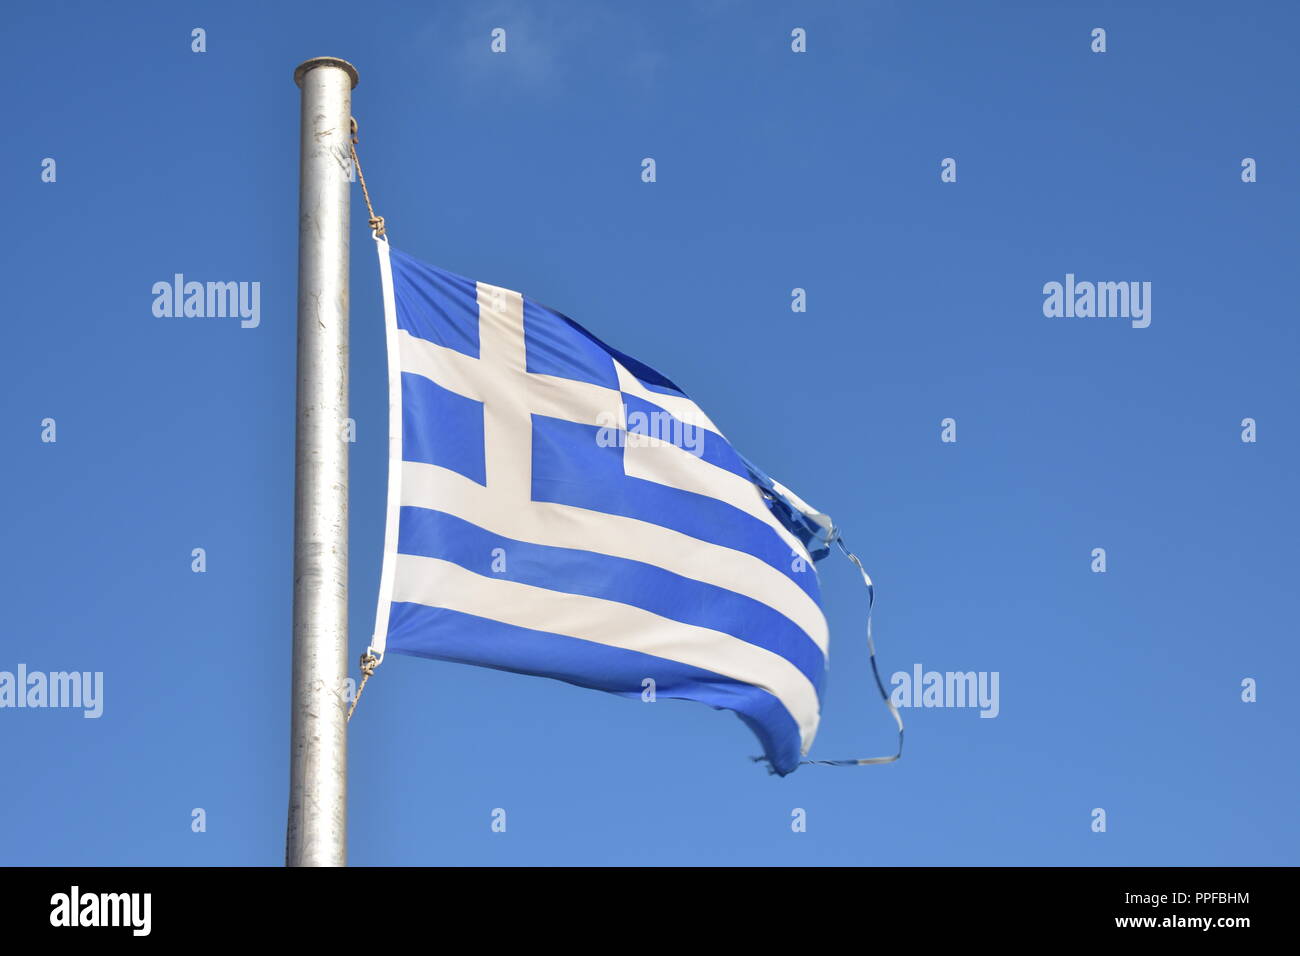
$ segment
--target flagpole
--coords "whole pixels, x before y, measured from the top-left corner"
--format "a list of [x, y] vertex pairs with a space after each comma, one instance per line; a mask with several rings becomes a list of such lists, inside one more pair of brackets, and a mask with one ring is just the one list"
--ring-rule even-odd
[[346, 866], [347, 743], [346, 739], [348, 492], [348, 445], [342, 432], [348, 415], [348, 358], [350, 193], [348, 177], [352, 88], [359, 82], [356, 70], [347, 61], [323, 56], [298, 65], [293, 76], [301, 91], [296, 453], [291, 750], [291, 770], [285, 865], [294, 866]]

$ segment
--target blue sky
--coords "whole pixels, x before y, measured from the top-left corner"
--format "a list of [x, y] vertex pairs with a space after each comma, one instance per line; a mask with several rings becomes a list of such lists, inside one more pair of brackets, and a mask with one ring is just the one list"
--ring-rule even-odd
[[[393, 656], [373, 680], [351, 729], [351, 861], [355, 864], [1297, 864], [1296, 629], [1296, 241], [1295, 8], [1201, 3], [961, 3], [305, 4], [46, 4], [5, 11], [9, 146], [5, 151], [7, 347], [0, 352], [3, 525], [0, 670], [104, 672], [104, 716], [67, 709], [0, 709], [2, 864], [277, 864], [282, 861], [288, 773], [298, 116], [295, 64], [327, 53], [356, 63], [364, 170], [395, 245], [418, 258], [544, 301], [680, 383], [747, 456], [835, 518], [877, 581], [876, 635], [883, 669], [999, 672], [1000, 715], [955, 708], [909, 709], [906, 758], [887, 768], [804, 768], [781, 780], [748, 761], [757, 744], [734, 716], [685, 702], [637, 703], [552, 681]], [[358, 189], [353, 210], [351, 613], [353, 660], [370, 636], [383, 530], [386, 392], [379, 278]], [[895, 738], [866, 669], [861, 585], [845, 560], [820, 564], [834, 644], [817, 757], [889, 753]], [[153, 316], [151, 286], [180, 272], [190, 279], [261, 282], [261, 323]], [[1152, 323], [1045, 317], [1042, 287], [1070, 273], [1082, 280], [1151, 282]], [[488, 51], [493, 27], [507, 29], [508, 53]], [[792, 28], [807, 29], [807, 53], [790, 51]], [[192, 28], [207, 30], [207, 53], [191, 53]], [[807, 313], [791, 313], [793, 288], [807, 289]], [[1242, 158], [1257, 160], [1258, 182], [1242, 183]], [[957, 159], [957, 182], [939, 181], [944, 158]], [[490, 832], [495, 807], [507, 809], [507, 833]], [[657, 183], [640, 181], [645, 156], [657, 160]], [[1258, 702], [1241, 701], [1242, 679], [1258, 681]], [[1107, 30], [1107, 52], [1090, 51], [1093, 28]], [[207, 550], [207, 572], [190, 571], [194, 547]], [[40, 441], [44, 418], [57, 421], [57, 443]], [[940, 441], [940, 420], [952, 417], [958, 441]], [[57, 160], [57, 181], [41, 182], [43, 158]], [[791, 832], [792, 809], [806, 810], [807, 832]], [[191, 832], [192, 809], [206, 811], [207, 832]], [[1257, 442], [1240, 440], [1245, 417], [1257, 421]]]

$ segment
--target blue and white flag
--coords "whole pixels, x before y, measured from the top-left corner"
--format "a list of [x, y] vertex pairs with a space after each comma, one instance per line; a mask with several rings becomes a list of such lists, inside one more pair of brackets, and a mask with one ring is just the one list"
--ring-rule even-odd
[[540, 675], [633, 698], [652, 686], [656, 697], [690, 699], [736, 712], [758, 737], [773, 770], [784, 775], [796, 768], [817, 734], [829, 635], [813, 563], [836, 538], [830, 522], [745, 461], [695, 403], [657, 371], [605, 344], [572, 320], [514, 291], [461, 277], [415, 260], [378, 239], [390, 367], [390, 463], [386, 540], [373, 651], [380, 659], [386, 651]]

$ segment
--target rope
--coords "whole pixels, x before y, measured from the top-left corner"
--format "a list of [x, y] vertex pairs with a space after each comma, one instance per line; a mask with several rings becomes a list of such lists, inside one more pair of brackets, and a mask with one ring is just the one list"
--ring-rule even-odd
[[356, 169], [365, 200], [369, 213], [369, 224], [375, 239], [385, 238], [385, 227], [383, 218], [375, 214], [366, 182], [356, 148], [359, 143], [357, 120], [353, 117], [350, 121], [351, 125], [351, 141], [350, 146], [351, 156]]
[[350, 722], [358, 704], [364, 688], [380, 662], [380, 658], [368, 652], [360, 657], [360, 664], [362, 679], [347, 715], [346, 721]]

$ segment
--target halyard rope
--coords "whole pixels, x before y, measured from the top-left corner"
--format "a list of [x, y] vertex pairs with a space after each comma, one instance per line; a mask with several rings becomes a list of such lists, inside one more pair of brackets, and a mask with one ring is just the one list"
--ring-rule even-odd
[[354, 116], [351, 120], [351, 137], [350, 148], [352, 160], [355, 167], [369, 213], [369, 225], [375, 238], [384, 238], [385, 234], [384, 218], [376, 215], [371, 200], [357, 151], [356, 146], [359, 142], [357, 121]]
[[378, 657], [368, 652], [360, 658], [362, 678], [355, 697], [348, 711], [346, 719], [349, 723], [359, 702], [360, 697], [368, 680], [373, 674], [380, 661]]

